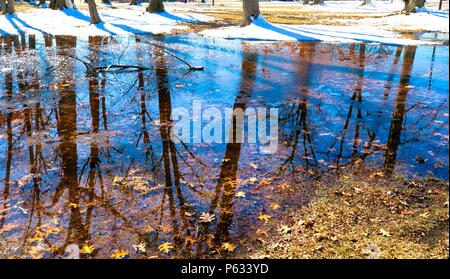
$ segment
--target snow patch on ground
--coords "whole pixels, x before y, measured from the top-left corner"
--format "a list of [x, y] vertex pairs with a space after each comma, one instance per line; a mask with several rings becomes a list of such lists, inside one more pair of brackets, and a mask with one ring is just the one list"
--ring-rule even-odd
[[71, 35], [75, 36], [98, 35], [115, 35], [138, 34], [154, 34], [169, 33], [176, 29], [183, 29], [188, 28], [182, 23], [189, 23], [213, 21], [214, 17], [192, 13], [187, 13], [177, 14], [168, 12], [164, 12], [155, 14], [146, 13], [144, 7], [139, 10], [133, 9], [102, 9], [98, 11], [103, 22], [96, 25], [90, 25], [90, 19], [88, 10], [65, 9], [65, 10], [38, 9], [27, 12], [10, 15], [0, 15], [0, 35], [15, 34], [31, 34], [46, 33], [56, 35]]
[[260, 16], [249, 25], [243, 28], [236, 26], [202, 31], [201, 34], [205, 36], [232, 39], [258, 40], [262, 41], [281, 40], [316, 41], [339, 43], [352, 43], [357, 42], [378, 43], [396, 45], [407, 45], [430, 44], [429, 42], [401, 38], [400, 34], [374, 27], [361, 25], [359, 26], [337, 26], [315, 25], [301, 25], [273, 24], [266, 21], [263, 16]]
[[377, 26], [382, 26], [387, 29], [392, 30], [415, 31], [443, 32], [448, 33], [449, 31], [449, 11], [440, 11], [432, 10], [425, 8], [421, 8], [417, 13], [413, 13], [409, 15], [402, 14], [385, 17], [375, 18], [371, 18], [360, 20], [361, 24], [367, 24]]

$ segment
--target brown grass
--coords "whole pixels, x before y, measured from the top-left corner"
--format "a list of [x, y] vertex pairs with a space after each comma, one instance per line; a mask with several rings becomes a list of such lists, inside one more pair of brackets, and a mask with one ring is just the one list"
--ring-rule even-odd
[[[388, 178], [357, 175], [345, 175], [336, 179], [329, 178], [319, 183], [316, 196], [306, 208], [292, 209], [284, 213], [285, 216], [272, 223], [269, 229], [269, 236], [257, 239], [250, 247], [250, 253], [244, 256], [254, 258], [365, 258], [369, 257], [380, 258], [449, 258], [449, 215], [448, 202], [449, 196], [448, 183], [431, 179], [410, 181], [400, 177]], [[290, 232], [280, 232], [279, 229], [283, 224], [290, 228]], [[368, 251], [373, 247], [380, 253]]]

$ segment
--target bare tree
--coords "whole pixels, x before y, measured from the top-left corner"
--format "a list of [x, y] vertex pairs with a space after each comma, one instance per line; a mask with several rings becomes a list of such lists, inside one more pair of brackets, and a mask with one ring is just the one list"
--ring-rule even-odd
[[15, 11], [14, 4], [14, 0], [0, 0], [0, 4], [1, 8], [0, 12], [1, 12], [0, 14], [13, 14]]
[[260, 14], [259, 4], [259, 0], [243, 0], [243, 17], [241, 21], [241, 27], [247, 26], [247, 25], [251, 24], [253, 20], [257, 18]]
[[89, 22], [92, 24], [97, 24], [101, 22], [101, 19], [98, 13], [96, 5], [95, 0], [88, 0], [88, 4], [91, 21]]
[[163, 12], [164, 11], [164, 7], [163, 2], [162, 0], [150, 0], [150, 2], [146, 10], [146, 11], [150, 13], [154, 13]]
[[50, 3], [49, 8], [53, 9], [54, 10], [62, 9], [67, 8], [71, 9], [75, 8], [75, 6], [73, 2], [73, 0], [50, 0]]
[[414, 13], [415, 13], [417, 9], [417, 8], [421, 8], [424, 7], [425, 3], [425, 0], [404, 0], [405, 5], [403, 11], [407, 13], [405, 14]]

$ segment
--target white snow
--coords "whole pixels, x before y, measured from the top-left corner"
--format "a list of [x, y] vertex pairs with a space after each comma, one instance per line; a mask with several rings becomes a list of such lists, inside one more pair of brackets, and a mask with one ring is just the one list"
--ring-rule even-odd
[[263, 16], [260, 16], [249, 25], [241, 28], [237, 26], [206, 30], [200, 33], [205, 36], [233, 39], [260, 40], [260, 41], [281, 40], [316, 41], [347, 43], [360, 42], [377, 43], [397, 45], [407, 45], [430, 44], [430, 42], [401, 38], [400, 34], [374, 27], [361, 25], [359, 26], [338, 26], [316, 25], [300, 25], [278, 24], [273, 24], [266, 21]]
[[174, 30], [188, 28], [182, 23], [201, 22], [211, 21], [215, 18], [204, 15], [192, 13], [184, 13], [178, 14], [167, 12], [158, 13], [156, 14], [146, 13], [144, 6], [140, 9], [100, 9], [98, 12], [103, 22], [96, 25], [91, 25], [88, 10], [84, 10], [66, 9], [61, 11], [48, 9], [36, 9], [28, 12], [18, 13], [11, 15], [0, 15], [0, 35], [13, 34], [31, 34], [46, 33], [56, 35], [71, 35], [75, 36], [98, 35], [109, 35], [142, 34], [149, 33], [154, 34], [169, 33]]
[[[408, 39], [401, 36], [397, 31], [449, 32], [449, 11], [440, 11], [424, 8], [418, 12], [408, 15], [400, 14], [404, 4], [402, 0], [386, 1], [376, 0], [374, 5], [361, 6], [361, 1], [328, 1], [323, 5], [303, 5], [298, 3], [274, 1], [270, 2], [261, 2], [261, 6], [287, 6], [304, 11], [311, 11], [324, 12], [336, 15], [334, 19], [338, 26], [324, 25], [303, 25], [273, 24], [264, 20], [263, 16], [258, 17], [251, 25], [242, 28], [235, 26], [205, 30], [200, 33], [205, 36], [232, 39], [257, 40], [261, 41], [282, 40], [317, 41], [345, 43], [360, 42], [406, 45], [431, 44], [433, 42]], [[215, 21], [213, 17], [196, 13], [195, 11], [209, 11], [210, 7], [203, 5], [199, 6], [180, 3], [169, 5], [169, 12], [155, 14], [145, 13], [145, 6], [130, 6], [126, 3], [116, 3], [114, 9], [110, 8], [99, 9], [99, 13], [103, 22], [96, 25], [91, 25], [88, 10], [81, 10], [67, 9], [60, 11], [48, 9], [35, 9], [28, 12], [21, 12], [11, 15], [0, 15], [0, 35], [10, 34], [43, 33], [58, 35], [89, 36], [98, 35], [156, 34], [167, 33], [187, 28], [186, 23], [204, 22]], [[360, 18], [339, 18], [340, 13], [361, 14]], [[224, 3], [225, 6], [241, 5], [240, 2]]]
[[449, 15], [448, 11], [439, 11], [423, 8], [417, 12], [408, 15], [402, 14], [384, 17], [376, 18], [369, 18], [364, 20], [360, 20], [360, 24], [367, 24], [375, 26], [382, 26], [387, 29], [392, 30], [415, 31], [442, 32], [449, 33]]

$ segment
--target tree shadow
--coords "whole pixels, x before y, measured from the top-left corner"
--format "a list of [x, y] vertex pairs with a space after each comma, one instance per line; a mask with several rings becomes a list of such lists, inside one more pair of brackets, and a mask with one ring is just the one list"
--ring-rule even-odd
[[[47, 33], [42, 30], [34, 27], [30, 25], [23, 20], [18, 17], [14, 14], [12, 15], [5, 15], [5, 17], [7, 20], [19, 34], [25, 34], [25, 31], [14, 21], [16, 21], [22, 25], [22, 26], [45, 34], [45, 33]], [[9, 34], [9, 33], [0, 29], [0, 34], [6, 33], [4, 34]]]

